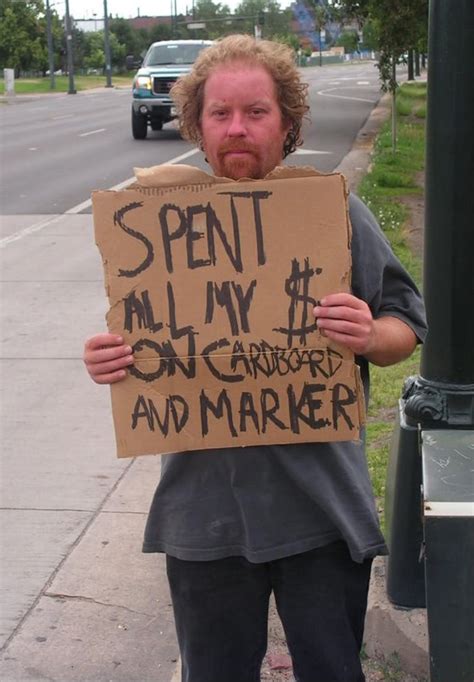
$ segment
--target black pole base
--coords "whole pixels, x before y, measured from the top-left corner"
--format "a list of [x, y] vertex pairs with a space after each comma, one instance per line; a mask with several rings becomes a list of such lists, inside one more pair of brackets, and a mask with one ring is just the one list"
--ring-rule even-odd
[[385, 522], [387, 542], [390, 553], [386, 561], [386, 589], [389, 600], [396, 606], [406, 608], [418, 608], [425, 607], [425, 589], [424, 566], [422, 558], [423, 550], [422, 501], [421, 495], [422, 467], [419, 445], [419, 429], [408, 424], [404, 412], [404, 401], [400, 399], [398, 417], [394, 430], [389, 457], [385, 502]]
[[414, 426], [419, 425], [423, 428], [453, 428], [470, 429], [474, 428], [474, 385], [466, 385], [452, 384], [430, 381], [420, 376], [408, 378], [405, 384], [402, 398], [405, 402], [405, 412], [408, 423]]

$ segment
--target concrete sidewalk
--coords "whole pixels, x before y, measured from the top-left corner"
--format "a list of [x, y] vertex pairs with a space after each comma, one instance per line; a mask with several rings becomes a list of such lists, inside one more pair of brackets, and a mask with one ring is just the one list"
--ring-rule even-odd
[[[0, 678], [6, 682], [106, 682], [178, 682], [179, 660], [163, 556], [141, 554], [141, 543], [148, 507], [159, 477], [160, 458], [144, 457], [133, 460], [116, 460], [108, 389], [93, 385], [85, 374], [81, 361], [82, 338], [104, 327], [105, 300], [101, 264], [94, 244], [91, 215], [69, 216], [13, 216], [2, 220], [3, 238], [14, 237], [3, 249], [3, 379], [4, 445], [7, 455], [2, 471], [2, 592]], [[407, 681], [410, 674], [426, 674], [428, 666], [424, 612], [398, 612], [387, 604], [383, 587], [383, 564], [376, 561], [367, 625], [366, 649], [369, 655], [387, 656], [397, 651]], [[353, 186], [368, 168], [373, 138], [390, 110], [384, 97], [360, 132], [354, 147], [339, 167]], [[281, 630], [273, 611], [270, 626], [269, 652], [261, 679], [290, 680], [293, 676], [285, 661]]]

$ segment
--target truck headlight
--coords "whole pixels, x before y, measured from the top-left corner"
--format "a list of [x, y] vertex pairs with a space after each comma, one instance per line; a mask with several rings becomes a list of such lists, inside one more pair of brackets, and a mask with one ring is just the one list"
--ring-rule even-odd
[[148, 76], [137, 76], [135, 79], [135, 84], [134, 82], [135, 87], [143, 89], [151, 90], [152, 88], [151, 78]]

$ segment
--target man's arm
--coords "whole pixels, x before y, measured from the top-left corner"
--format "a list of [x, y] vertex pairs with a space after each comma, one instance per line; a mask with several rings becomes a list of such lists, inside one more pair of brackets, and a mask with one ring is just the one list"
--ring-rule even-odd
[[373, 318], [369, 307], [364, 301], [346, 293], [327, 295], [313, 311], [316, 318], [318, 327], [326, 337], [334, 341], [343, 344], [356, 354], [361, 355], [374, 364], [381, 366], [394, 364], [410, 356], [417, 344], [417, 337], [411, 328], [397, 317], [384, 316], [377, 319]]

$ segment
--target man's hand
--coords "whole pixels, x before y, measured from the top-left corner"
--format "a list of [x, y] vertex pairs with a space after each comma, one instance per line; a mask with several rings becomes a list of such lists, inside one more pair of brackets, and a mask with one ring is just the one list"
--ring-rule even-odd
[[409, 356], [413, 351], [416, 345], [416, 336], [410, 327], [396, 317], [384, 316], [377, 319], [373, 318], [369, 307], [364, 301], [346, 293], [330, 294], [323, 298], [318, 306], [313, 309], [317, 322], [318, 327], [324, 335], [330, 339], [347, 347], [356, 354], [365, 356], [372, 363], [383, 366], [393, 364]]
[[124, 344], [122, 337], [107, 333], [101, 333], [90, 338], [85, 342], [83, 359], [90, 377], [98, 384], [112, 384], [125, 378], [127, 374], [125, 368], [132, 364], [134, 360], [131, 347]]

